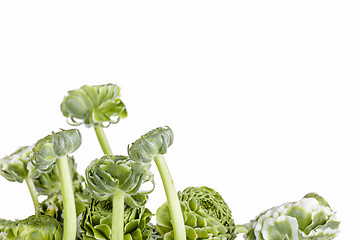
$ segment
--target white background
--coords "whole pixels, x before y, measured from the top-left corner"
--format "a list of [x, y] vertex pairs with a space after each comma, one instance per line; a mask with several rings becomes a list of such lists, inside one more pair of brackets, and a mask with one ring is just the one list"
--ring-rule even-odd
[[[298, 200], [308, 192], [316, 192], [325, 197], [342, 221], [339, 240], [358, 238], [359, 206], [359, 190], [360, 100], [359, 72], [360, 56], [360, 7], [358, 1], [120, 1], [82, 1], [0, 1], [0, 73], [1, 85], [0, 104], [1, 114], [0, 156], [8, 155], [20, 146], [32, 144], [52, 131], [69, 128], [59, 109], [60, 104], [67, 91], [89, 84], [117, 83], [122, 89], [122, 98], [128, 110], [128, 118], [105, 129], [114, 153], [125, 154], [128, 145], [153, 128], [166, 125], [173, 129], [176, 140], [166, 156], [177, 190], [191, 186], [207, 185], [219, 191], [232, 210], [236, 224], [246, 223], [262, 211], [285, 202]], [[0, 218], [25, 218], [34, 212], [25, 184], [11, 183], [0, 177]], [[79, 170], [82, 174], [90, 161], [102, 155], [93, 130], [80, 125], [84, 143], [75, 154]], [[157, 189], [150, 195], [149, 208], [154, 212], [165, 200], [161, 182], [157, 176]]]

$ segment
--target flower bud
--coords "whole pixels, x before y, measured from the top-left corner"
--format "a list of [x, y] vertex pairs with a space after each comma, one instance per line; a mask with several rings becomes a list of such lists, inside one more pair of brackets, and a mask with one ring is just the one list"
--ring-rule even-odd
[[144, 135], [139, 139], [132, 143], [131, 147], [128, 147], [128, 154], [130, 158], [136, 161], [145, 162], [151, 162], [156, 156], [160, 154], [164, 154], [167, 152], [167, 148], [171, 146], [173, 142], [174, 136], [172, 131], [170, 127], [161, 127], [154, 129]]
[[9, 181], [14, 182], [23, 182], [24, 179], [28, 177], [32, 177], [38, 174], [36, 170], [30, 162], [30, 156], [32, 153], [32, 146], [25, 146], [20, 148], [10, 155], [0, 159], [0, 174]]
[[38, 141], [35, 145], [33, 149], [33, 155], [31, 161], [38, 170], [42, 172], [49, 172], [52, 170], [54, 163], [57, 159], [68, 155], [74, 152], [80, 147], [81, 143], [81, 137], [80, 132], [76, 129], [72, 129], [68, 130], [63, 130], [57, 133], [53, 133]]

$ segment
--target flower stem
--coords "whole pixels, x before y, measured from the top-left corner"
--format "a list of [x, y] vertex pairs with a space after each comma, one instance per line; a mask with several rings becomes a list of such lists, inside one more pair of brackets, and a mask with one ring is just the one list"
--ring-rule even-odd
[[64, 223], [63, 240], [75, 240], [76, 236], [76, 230], [77, 226], [76, 217], [76, 211], [72, 181], [70, 173], [68, 161], [68, 157], [66, 156], [57, 159], [57, 164], [60, 178], [64, 209]]
[[26, 177], [25, 180], [29, 190], [33, 203], [34, 204], [35, 214], [38, 215], [40, 214], [39, 210], [39, 206], [38, 195], [36, 188], [33, 181], [30, 177]]
[[124, 232], [123, 222], [124, 216], [124, 196], [122, 192], [123, 191], [117, 191], [113, 196], [113, 207], [112, 212], [113, 210], [112, 223], [112, 229], [111, 240], [123, 240]]
[[184, 220], [182, 213], [180, 204], [174, 184], [169, 170], [165, 160], [162, 155], [157, 155], [154, 160], [156, 164], [160, 174], [162, 180], [166, 195], [169, 207], [171, 217], [174, 231], [174, 240], [186, 240], [186, 234]]
[[112, 153], [111, 149], [105, 134], [103, 128], [104, 127], [99, 126], [95, 126], [94, 128], [99, 142], [104, 153], [104, 154], [111, 155]]
[[[111, 240], [123, 240], [124, 238], [124, 195], [120, 190], [113, 195], [112, 224], [112, 229]], [[99, 126], [95, 126], [94, 128], [99, 142], [104, 153], [108, 155], [112, 155], [112, 152], [109, 144], [103, 129], [103, 127]]]

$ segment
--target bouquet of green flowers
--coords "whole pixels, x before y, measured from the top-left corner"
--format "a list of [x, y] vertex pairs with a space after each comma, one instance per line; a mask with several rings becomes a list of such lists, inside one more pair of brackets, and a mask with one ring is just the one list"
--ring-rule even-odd
[[[219, 193], [213, 189], [205, 186], [197, 187], [191, 186], [182, 191], [177, 192], [164, 156], [174, 141], [174, 133], [169, 126], [155, 128], [127, 146], [127, 156], [114, 154], [103, 129], [127, 117], [127, 110], [120, 96], [120, 88], [114, 84], [91, 86], [85, 85], [78, 89], [70, 91], [61, 104], [62, 113], [70, 125], [75, 126], [82, 124], [94, 130], [104, 155], [91, 161], [83, 176], [77, 172], [74, 152], [82, 145], [82, 137], [80, 131], [74, 128], [53, 132], [29, 146], [24, 146], [0, 160], [0, 175], [12, 182], [26, 182], [33, 201], [34, 214], [23, 220], [10, 220], [0, 219], [0, 240], [60, 239], [69, 240], [81, 239], [122, 240], [148, 240], [152, 239], [167, 240], [205, 239], [234, 240], [241, 232], [246, 240], [329, 240], [337, 237], [340, 222], [336, 218], [336, 214], [322, 197], [314, 193], [308, 194], [298, 202], [291, 202], [266, 210], [248, 223], [236, 225], [231, 210]], [[149, 196], [155, 188], [154, 174], [149, 170], [153, 162], [157, 167], [167, 199], [159, 207], [154, 215], [146, 206]], [[39, 203], [39, 194], [47, 198]], [[149, 189], [144, 189], [144, 183], [150, 183]], [[156, 224], [150, 223], [153, 216], [156, 220]]]

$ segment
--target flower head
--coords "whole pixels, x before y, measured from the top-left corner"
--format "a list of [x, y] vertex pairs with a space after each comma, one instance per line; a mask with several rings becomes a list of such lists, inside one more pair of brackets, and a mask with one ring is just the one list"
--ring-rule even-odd
[[[188, 187], [183, 192], [179, 192], [178, 194], [182, 209], [185, 223], [186, 235], [188, 239], [217, 239], [221, 240], [226, 239], [233, 239], [236, 237], [235, 226], [230, 209], [223, 199], [220, 194], [213, 189], [204, 186], [202, 187]], [[172, 240], [174, 237], [173, 232], [173, 228], [170, 217], [168, 204], [164, 203], [156, 212], [157, 228], [160, 234], [167, 240]]]
[[33, 177], [39, 174], [38, 173], [30, 161], [30, 157], [32, 153], [32, 146], [25, 146], [20, 148], [10, 155], [0, 159], [0, 174], [9, 181], [22, 183], [24, 179], [28, 177]]
[[53, 218], [49, 216], [43, 215], [35, 215], [27, 218], [27, 219], [16, 221], [8, 221], [0, 220], [0, 234], [3, 238], [1, 239], [16, 240], [44, 239], [51, 240], [62, 240], [62, 229], [59, 223]]
[[[102, 239], [111, 240], [112, 212], [112, 200], [100, 201], [93, 199], [82, 214], [82, 218], [80, 222], [80, 233], [83, 239], [99, 239], [100, 235]], [[152, 227], [148, 225], [153, 214], [145, 207], [138, 208], [134, 208], [129, 206], [125, 206], [124, 213], [124, 239], [131, 240], [149, 240], [151, 236], [152, 231]]]
[[314, 240], [318, 239], [325, 240], [331, 240], [337, 235], [340, 222], [336, 218], [336, 214], [322, 197], [314, 193], [310, 193], [299, 201], [286, 203], [280, 206], [269, 209], [259, 215], [247, 225], [248, 231], [244, 237], [248, 240], [279, 240], [277, 239], [296, 240], [308, 239]]
[[136, 162], [125, 156], [111, 155], [106, 155], [99, 159], [95, 159], [86, 169], [86, 178], [87, 188], [92, 197], [101, 201], [109, 199], [115, 192], [120, 191], [124, 193], [126, 204], [135, 207], [143, 206], [146, 202], [147, 198], [147, 194], [153, 191], [153, 187], [150, 191], [139, 191], [142, 184], [150, 180], [154, 185], [153, 179], [153, 175], [150, 171], [150, 164], [144, 164], [140, 162]]
[[122, 118], [127, 118], [127, 112], [124, 104], [120, 98], [120, 88], [114, 84], [107, 84], [105, 85], [97, 85], [93, 86], [83, 85], [80, 89], [69, 91], [67, 96], [65, 96], [61, 105], [61, 110], [64, 116], [68, 118], [69, 125], [77, 125], [84, 124], [88, 127], [95, 126], [101, 126], [103, 127], [112, 123], [117, 123]]
[[168, 148], [172, 145], [174, 137], [173, 133], [170, 127], [160, 127], [155, 129], [154, 129], [144, 135], [139, 139], [135, 141], [132, 145], [128, 147], [128, 153], [130, 158], [136, 161], [146, 162], [150, 162], [159, 154], [165, 154]]
[[81, 137], [80, 132], [76, 129], [71, 129], [69, 130], [63, 130], [57, 133], [53, 133], [38, 141], [35, 145], [33, 149], [33, 154], [31, 160], [33, 164], [39, 171], [44, 172], [50, 172], [52, 169], [56, 160], [59, 158], [66, 156], [74, 152], [80, 147], [81, 143]]

